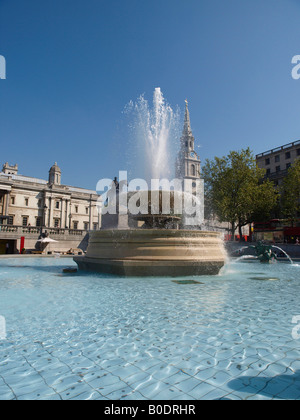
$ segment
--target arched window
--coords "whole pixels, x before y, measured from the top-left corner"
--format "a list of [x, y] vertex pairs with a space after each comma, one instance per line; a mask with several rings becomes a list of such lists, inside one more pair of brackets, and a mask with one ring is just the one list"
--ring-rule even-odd
[[196, 169], [194, 164], [192, 164], [191, 167], [191, 174], [192, 176], [196, 176]]

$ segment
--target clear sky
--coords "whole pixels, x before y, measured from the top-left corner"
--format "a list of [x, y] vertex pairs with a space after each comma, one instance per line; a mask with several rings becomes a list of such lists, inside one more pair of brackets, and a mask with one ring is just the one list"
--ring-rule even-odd
[[0, 55], [5, 56], [7, 63], [7, 80], [0, 80], [0, 162], [18, 163], [22, 174], [46, 179], [51, 165], [57, 161], [63, 172], [62, 183], [95, 189], [98, 179], [117, 176], [119, 170], [125, 169], [126, 138], [122, 136], [122, 111], [127, 103], [143, 93], [150, 101], [155, 87], [160, 87], [165, 97], [172, 107], [179, 106], [183, 112], [185, 98], [189, 100], [191, 123], [202, 161], [248, 146], [257, 153], [300, 139], [300, 81], [291, 78], [292, 56], [300, 54], [300, 0], [26, 0], [0, 0]]

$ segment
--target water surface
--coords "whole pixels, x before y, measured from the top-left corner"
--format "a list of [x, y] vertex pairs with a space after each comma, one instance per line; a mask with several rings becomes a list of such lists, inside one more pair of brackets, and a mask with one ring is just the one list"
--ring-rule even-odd
[[225, 267], [220, 276], [179, 278], [124, 278], [95, 274], [62, 274], [63, 268], [75, 266], [71, 259], [57, 258], [0, 259], [0, 314], [6, 321], [6, 339], [0, 340], [0, 399], [7, 399], [167, 399], [249, 399], [253, 398], [300, 399], [300, 340], [293, 338], [293, 317], [300, 314], [299, 296], [300, 292], [300, 266], [288, 264], [263, 265], [256, 262], [232, 264]]

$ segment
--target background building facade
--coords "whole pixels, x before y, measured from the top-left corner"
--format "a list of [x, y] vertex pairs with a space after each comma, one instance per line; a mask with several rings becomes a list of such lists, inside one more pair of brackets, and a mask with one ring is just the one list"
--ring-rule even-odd
[[258, 167], [266, 170], [266, 176], [271, 180], [275, 182], [275, 185], [281, 185], [284, 178], [287, 174], [289, 169], [295, 161], [297, 159], [300, 157], [300, 140], [290, 143], [268, 151], [262, 153], [257, 155], [256, 159]]
[[[50, 168], [48, 180], [40, 179], [24, 176], [18, 174], [18, 165], [11, 166], [6, 162], [0, 175], [0, 253], [3, 252], [4, 241], [9, 240], [10, 252], [18, 250], [18, 241], [21, 234], [25, 236], [25, 249], [33, 248], [35, 237], [46, 230], [56, 237], [61, 237], [57, 247], [62, 247], [67, 238], [71, 238], [74, 246], [78, 241], [73, 238], [81, 239], [90, 230], [95, 230], [99, 228], [101, 223], [101, 218], [97, 208], [97, 202], [99, 197], [95, 191], [65, 185], [61, 185], [61, 170], [56, 163]], [[66, 248], [71, 244], [66, 243]]]
[[[296, 160], [300, 158], [300, 140], [296, 141], [262, 153], [256, 156], [257, 164], [259, 167], [266, 170], [266, 176], [277, 186], [281, 186], [285, 177], [287, 176], [289, 168], [294, 164]], [[254, 235], [257, 240], [267, 240], [273, 242], [284, 243], [282, 242], [295, 243], [300, 237], [300, 220], [276, 219], [270, 219], [272, 220], [267, 220], [263, 223], [255, 223], [255, 228]]]

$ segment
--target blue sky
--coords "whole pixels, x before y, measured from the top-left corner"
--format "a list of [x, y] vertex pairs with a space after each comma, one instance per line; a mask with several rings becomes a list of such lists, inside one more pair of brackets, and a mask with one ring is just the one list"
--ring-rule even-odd
[[188, 97], [193, 131], [202, 161], [249, 146], [256, 154], [300, 138], [300, 80], [292, 80], [292, 56], [300, 54], [300, 0], [54, 0], [50, 1], [30, 0], [0, 0], [0, 55], [5, 56], [7, 63], [7, 80], [0, 80], [0, 118], [1, 164], [5, 162], [18, 163], [22, 174], [46, 178], [51, 165], [57, 161], [63, 172], [62, 183], [95, 189], [98, 179], [117, 176], [119, 170], [126, 169], [126, 136], [122, 131], [122, 112], [126, 104], [143, 93], [150, 101], [155, 87], [161, 87], [165, 97], [172, 107], [180, 106], [184, 110], [184, 100]]

